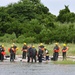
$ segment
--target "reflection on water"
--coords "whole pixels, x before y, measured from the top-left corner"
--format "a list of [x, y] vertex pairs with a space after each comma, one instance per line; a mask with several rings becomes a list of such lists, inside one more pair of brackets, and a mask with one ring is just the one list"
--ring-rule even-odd
[[44, 63], [33, 63], [19, 62], [11, 62], [13, 63], [7, 62], [0, 62], [0, 75], [75, 75], [75, 65], [57, 65], [50, 62], [48, 63], [42, 62]]

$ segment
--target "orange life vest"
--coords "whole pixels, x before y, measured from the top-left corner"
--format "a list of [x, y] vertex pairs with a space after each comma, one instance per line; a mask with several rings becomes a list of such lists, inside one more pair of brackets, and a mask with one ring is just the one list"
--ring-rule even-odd
[[63, 49], [62, 52], [67, 52], [68, 48], [67, 46], [66, 49]]

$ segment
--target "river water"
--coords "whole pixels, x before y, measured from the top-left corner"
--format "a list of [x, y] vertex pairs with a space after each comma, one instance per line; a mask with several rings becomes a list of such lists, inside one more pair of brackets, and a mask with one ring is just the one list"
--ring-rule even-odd
[[39, 62], [35, 63], [30, 63], [19, 61], [12, 62], [8, 61], [3, 61], [5, 62], [0, 62], [0, 75], [75, 75], [75, 65], [62, 65], [58, 64], [60, 65], [54, 64], [51, 62], [45, 63], [47, 62], [37, 63]]

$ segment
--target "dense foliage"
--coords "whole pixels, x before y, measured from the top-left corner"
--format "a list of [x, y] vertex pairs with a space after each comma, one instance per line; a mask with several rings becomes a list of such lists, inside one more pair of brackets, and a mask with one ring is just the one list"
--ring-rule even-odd
[[56, 42], [54, 41], [63, 42], [75, 42], [75, 28], [74, 24], [75, 20], [75, 13], [70, 12], [69, 8], [67, 7], [69, 6], [65, 6], [65, 9], [60, 10], [59, 14], [60, 15], [56, 16], [50, 13], [48, 8], [42, 4], [40, 0], [21, 0], [17, 3], [7, 5], [9, 6], [4, 7], [0, 7], [0, 41], [3, 42], [9, 42], [7, 41], [14, 42], [26, 42], [30, 43], [35, 42], [33, 43], [43, 42], [48, 44], [49, 43]]

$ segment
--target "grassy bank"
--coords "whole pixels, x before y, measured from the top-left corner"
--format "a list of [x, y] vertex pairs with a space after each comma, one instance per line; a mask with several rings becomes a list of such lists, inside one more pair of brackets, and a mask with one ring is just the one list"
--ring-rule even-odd
[[[69, 49], [67, 52], [67, 56], [74, 56], [75, 54], [75, 44], [68, 44], [66, 45], [70, 48]], [[54, 43], [52, 44], [48, 44], [50, 45], [44, 44], [45, 47], [46, 45], [46, 47], [49, 51], [51, 57], [53, 54], [53, 49], [55, 45]], [[9, 54], [8, 49], [9, 48], [11, 47], [12, 43], [0, 43], [1, 46], [3, 44], [6, 50], [6, 54]], [[15, 43], [19, 49], [17, 50], [17, 54], [22, 54], [21, 48], [22, 50], [23, 43]], [[60, 51], [59, 55], [62, 55], [62, 52], [61, 52], [63, 45], [63, 43], [59, 44], [60, 46]], [[33, 44], [38, 51], [38, 48], [39, 44]], [[32, 44], [26, 44], [30, 46]]]

